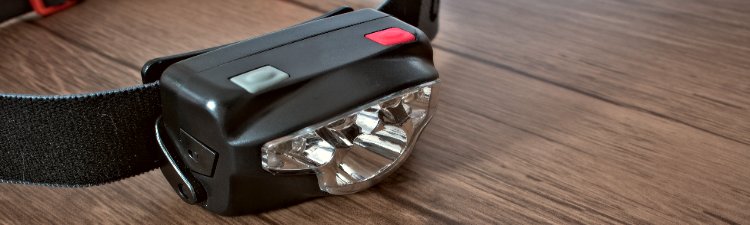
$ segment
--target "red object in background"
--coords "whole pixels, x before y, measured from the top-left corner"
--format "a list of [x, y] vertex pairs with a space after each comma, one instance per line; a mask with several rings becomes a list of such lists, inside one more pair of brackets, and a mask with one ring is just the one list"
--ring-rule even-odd
[[76, 4], [78, 0], [66, 0], [63, 4], [51, 6], [47, 6], [44, 2], [43, 0], [29, 0], [29, 2], [32, 7], [36, 13], [42, 16], [47, 16], [68, 8]]
[[388, 46], [406, 43], [416, 40], [415, 36], [411, 33], [399, 28], [390, 28], [365, 35], [366, 38], [382, 45]]

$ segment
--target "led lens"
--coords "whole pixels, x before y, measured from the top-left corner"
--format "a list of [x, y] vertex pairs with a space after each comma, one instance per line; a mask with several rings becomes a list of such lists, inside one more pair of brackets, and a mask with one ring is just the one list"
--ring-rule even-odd
[[381, 180], [403, 163], [410, 153], [422, 130], [430, 120], [436, 104], [434, 92], [438, 81], [434, 81], [400, 91], [367, 104], [333, 119], [308, 127], [289, 135], [267, 142], [262, 148], [262, 167], [272, 173], [316, 173], [320, 189], [331, 194], [346, 194], [364, 190]]

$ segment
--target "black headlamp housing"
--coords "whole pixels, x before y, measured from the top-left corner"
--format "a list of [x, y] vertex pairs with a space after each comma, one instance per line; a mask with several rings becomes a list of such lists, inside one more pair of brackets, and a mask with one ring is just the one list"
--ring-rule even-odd
[[[224, 215], [234, 215], [263, 211], [328, 194], [320, 189], [315, 174], [289, 174], [275, 175], [261, 168], [261, 148], [264, 143], [314, 124], [334, 117], [389, 94], [438, 79], [438, 74], [433, 65], [430, 37], [418, 28], [382, 12], [370, 9], [365, 9], [310, 21], [278, 32], [213, 49], [153, 60], [144, 67], [144, 82], [160, 77], [163, 113], [156, 125], [159, 141], [168, 163], [162, 166], [162, 171], [174, 190], [187, 202], [200, 205], [209, 210]], [[230, 79], [260, 68], [270, 68], [285, 74], [278, 79], [263, 75], [259, 78], [269, 85], [248, 90]], [[365, 35], [395, 27], [412, 34], [415, 40], [393, 45], [385, 45], [366, 38]], [[188, 58], [175, 63], [169, 61]]]

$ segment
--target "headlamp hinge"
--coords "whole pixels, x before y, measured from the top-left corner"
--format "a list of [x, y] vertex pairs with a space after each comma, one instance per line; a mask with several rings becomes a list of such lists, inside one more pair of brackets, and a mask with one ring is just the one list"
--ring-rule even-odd
[[161, 166], [161, 170], [170, 185], [178, 194], [182, 200], [190, 204], [196, 204], [205, 201], [206, 197], [206, 192], [198, 181], [191, 175], [189, 170], [182, 161], [178, 157], [174, 157], [177, 153], [172, 149], [175, 149], [168, 135], [162, 133], [166, 131], [160, 117], [156, 122], [155, 126], [156, 138], [159, 145], [165, 158], [166, 163]]

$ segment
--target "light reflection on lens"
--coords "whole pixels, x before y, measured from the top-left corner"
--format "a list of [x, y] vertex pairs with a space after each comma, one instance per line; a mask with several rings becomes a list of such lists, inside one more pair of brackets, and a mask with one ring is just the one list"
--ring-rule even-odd
[[372, 186], [397, 168], [410, 153], [416, 140], [431, 117], [435, 102], [432, 92], [437, 82], [431, 82], [416, 87], [407, 89], [380, 99], [334, 119], [306, 128], [287, 136], [276, 139], [265, 144], [262, 148], [262, 167], [272, 173], [316, 173], [321, 190], [333, 194], [346, 194], [356, 192]]

